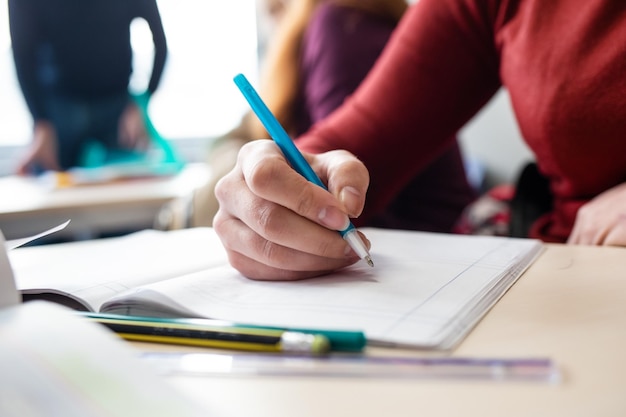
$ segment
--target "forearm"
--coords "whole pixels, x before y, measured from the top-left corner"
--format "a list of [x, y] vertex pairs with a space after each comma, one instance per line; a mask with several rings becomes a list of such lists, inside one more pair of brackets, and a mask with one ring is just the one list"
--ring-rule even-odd
[[[319, 152], [337, 148], [349, 150], [365, 163], [371, 176], [366, 216], [381, 211], [398, 192], [430, 162], [450, 145], [456, 132], [489, 100], [499, 87], [497, 58], [493, 40], [484, 38], [488, 36], [478, 23], [472, 26], [461, 20], [465, 18], [469, 1], [445, 0], [422, 0], [411, 8], [392, 37], [387, 47], [371, 72], [352, 97], [334, 113], [301, 138], [297, 144], [306, 151]], [[482, 21], [483, 27], [490, 24]]]

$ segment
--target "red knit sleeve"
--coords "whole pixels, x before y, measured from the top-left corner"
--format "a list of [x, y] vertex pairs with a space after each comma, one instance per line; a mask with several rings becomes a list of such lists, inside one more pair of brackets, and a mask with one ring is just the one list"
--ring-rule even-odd
[[305, 151], [318, 152], [334, 149], [347, 149], [362, 160], [370, 171], [371, 180], [366, 207], [361, 219], [380, 213], [405, 185], [448, 146], [456, 133], [493, 95], [499, 89], [498, 55], [494, 40], [498, 1], [458, 0], [421, 0], [409, 9], [379, 60], [357, 92], [329, 117], [315, 126], [298, 140], [298, 146]]

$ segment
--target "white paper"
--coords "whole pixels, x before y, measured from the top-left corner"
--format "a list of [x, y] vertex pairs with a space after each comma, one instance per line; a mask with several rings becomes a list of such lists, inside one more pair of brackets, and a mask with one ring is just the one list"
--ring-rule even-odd
[[119, 237], [13, 249], [9, 254], [15, 275], [17, 287], [23, 294], [38, 294], [42, 292], [65, 295], [70, 294], [78, 301], [90, 310], [97, 311], [102, 303], [112, 297], [135, 287], [169, 278], [183, 275], [227, 263], [226, 254], [217, 236], [209, 228], [194, 228], [167, 232], [152, 230], [147, 230]]
[[141, 303], [133, 303], [130, 309], [124, 299], [110, 305], [119, 305], [126, 314], [150, 314], [150, 309], [140, 309], [140, 304], [149, 301], [158, 302], [155, 296], [178, 308], [182, 315], [200, 316], [236, 322], [284, 327], [363, 330], [369, 342], [392, 346], [435, 348], [450, 348], [464, 336], [515, 281], [541, 250], [541, 243], [534, 240], [476, 236], [465, 236], [371, 229], [362, 229], [373, 244], [371, 254], [376, 266], [372, 268], [361, 262], [349, 268], [324, 277], [293, 282], [265, 282], [249, 280], [227, 265], [156, 283], [130, 292], [130, 296], [141, 299]]
[[53, 233], [66, 227], [69, 222], [69, 220], [64, 223], [36, 235], [16, 240], [5, 241], [4, 236], [0, 230], [0, 309], [18, 304], [22, 301], [21, 297], [16, 288], [15, 280], [13, 270], [8, 255], [8, 251], [39, 238]]
[[68, 219], [67, 221], [57, 226], [51, 228], [45, 231], [32, 236], [30, 236], [23, 238], [11, 240], [6, 242], [6, 244], [9, 250], [22, 246], [30, 242], [61, 230], [65, 228], [70, 222]]
[[55, 416], [74, 417], [201, 416], [212, 415], [171, 386], [151, 368], [137, 358], [137, 353], [115, 335], [99, 325], [75, 316], [73, 312], [54, 304], [40, 301], [27, 303], [0, 311], [0, 415], [4, 417], [34, 417]]
[[7, 307], [16, 305], [21, 302], [21, 298], [16, 288], [13, 271], [7, 254], [7, 248], [5, 243], [4, 236], [0, 230], [0, 310]]
[[25, 294], [50, 291], [69, 294], [88, 303], [91, 310], [130, 315], [195, 316], [245, 323], [283, 327], [363, 330], [370, 343], [394, 346], [447, 349], [459, 342], [533, 261], [542, 248], [540, 241], [484, 236], [468, 236], [375, 229], [362, 229], [372, 243], [372, 257], [376, 265], [373, 269], [362, 262], [327, 276], [295, 282], [263, 282], [250, 280], [242, 276], [229, 265], [223, 246], [212, 229], [200, 228], [168, 232], [146, 231], [118, 238], [16, 249], [10, 253], [18, 289]]

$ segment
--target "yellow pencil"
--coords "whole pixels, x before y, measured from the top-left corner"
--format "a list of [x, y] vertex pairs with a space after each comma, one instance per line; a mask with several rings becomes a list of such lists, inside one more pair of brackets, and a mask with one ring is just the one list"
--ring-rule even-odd
[[115, 317], [96, 314], [84, 314], [84, 316], [109, 328], [126, 340], [196, 346], [262, 352], [276, 352], [318, 355], [327, 353], [330, 349], [330, 344], [326, 336], [318, 334], [312, 334], [287, 330], [219, 325], [196, 324], [193, 320], [160, 319], [129, 317]]

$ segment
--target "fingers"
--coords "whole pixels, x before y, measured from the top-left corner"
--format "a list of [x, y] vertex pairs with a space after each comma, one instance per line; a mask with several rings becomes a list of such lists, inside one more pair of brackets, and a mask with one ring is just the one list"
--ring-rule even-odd
[[[327, 208], [321, 203], [322, 209], [310, 209], [319, 203], [314, 200], [317, 196], [336, 206], [338, 203], [331, 194], [321, 188], [306, 181], [286, 164], [282, 158], [269, 158], [261, 159], [260, 164], [268, 168], [253, 168], [246, 174], [246, 168], [240, 169], [240, 163], [228, 174], [218, 182], [215, 193], [225, 217], [238, 219], [260, 237], [273, 243], [317, 256], [337, 258], [344, 258], [347, 245], [336, 230], [321, 226], [317, 222], [337, 223], [336, 229], [345, 228], [348, 217], [336, 207]], [[264, 258], [274, 258], [271, 252], [272, 247], [262, 248], [258, 246], [247, 255], [260, 260]], [[286, 166], [284, 176], [273, 176], [274, 172], [283, 170], [279, 167], [272, 169], [273, 165]], [[273, 145], [269, 150], [269, 155], [276, 155]], [[284, 262], [282, 258], [272, 262]]]
[[608, 233], [608, 229], [609, 225], [600, 221], [601, 220], [589, 212], [589, 206], [584, 206], [579, 209], [576, 219], [574, 227], [567, 241], [568, 244], [589, 245], [601, 245]]
[[[255, 141], [243, 147], [240, 153], [239, 162], [245, 182], [253, 194], [265, 200], [272, 201], [278, 205], [286, 208], [303, 217], [333, 230], [344, 230], [348, 225], [349, 219], [343, 204], [328, 191], [316, 185], [311, 183], [291, 168], [274, 143], [270, 141]], [[327, 159], [324, 163], [313, 162], [314, 169], [326, 165], [331, 162]], [[329, 177], [329, 173], [322, 173], [322, 181]], [[266, 223], [263, 218], [258, 218], [261, 222]]]
[[[344, 204], [332, 194], [323, 188], [309, 182], [291, 168], [273, 142], [258, 140], [247, 144], [242, 148], [235, 168], [221, 179], [215, 187], [215, 194], [220, 204], [213, 225], [228, 253], [231, 264], [246, 276], [255, 279], [273, 279], [286, 280], [301, 279], [319, 275], [355, 263], [358, 258], [337, 231], [345, 228], [349, 221]], [[365, 180], [356, 177], [357, 183], [368, 181], [367, 171], [357, 167], [344, 173], [342, 168], [334, 164], [350, 166], [354, 158], [346, 154], [329, 155], [325, 158], [310, 157], [311, 162], [336, 186], [335, 193], [342, 194], [349, 185], [349, 180], [339, 180], [335, 178], [338, 174], [353, 175], [349, 172], [364, 173]], [[352, 195], [344, 199], [354, 212], [360, 212], [363, 202]], [[356, 185], [351, 193], [357, 195], [367, 186]]]
[[317, 276], [349, 265], [358, 261], [358, 257], [354, 256], [348, 258], [338, 259], [317, 256], [291, 248], [279, 245], [260, 236], [238, 219], [224, 215], [224, 211], [218, 211], [213, 222], [214, 227], [220, 236], [223, 244], [227, 251], [231, 265], [248, 278], [259, 280], [298, 280]]
[[585, 204], [578, 210], [574, 226], [566, 243], [572, 244], [587, 245], [626, 246], [626, 184], [621, 184], [606, 191]]
[[344, 211], [352, 218], [358, 218], [364, 207], [366, 193], [369, 183], [369, 174], [364, 165], [348, 152], [341, 150], [336, 150], [318, 156], [313, 164], [317, 171], [327, 175], [322, 175], [322, 181], [326, 183], [330, 192], [342, 203]]
[[602, 242], [602, 245], [609, 246], [626, 246], [626, 215], [621, 215], [614, 226], [606, 235], [606, 236]]

